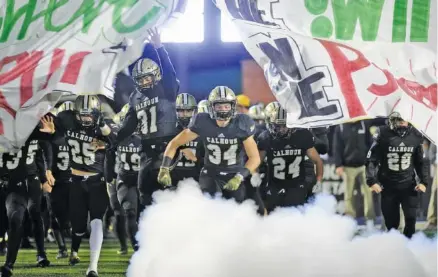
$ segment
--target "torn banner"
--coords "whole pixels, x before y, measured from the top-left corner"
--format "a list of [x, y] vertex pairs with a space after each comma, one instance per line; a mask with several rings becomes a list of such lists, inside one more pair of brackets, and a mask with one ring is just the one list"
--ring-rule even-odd
[[13, 0], [0, 2], [0, 152], [13, 151], [22, 146], [41, 117], [55, 105], [61, 95], [86, 93], [101, 94], [112, 99], [114, 91], [112, 86], [115, 74], [125, 68], [142, 54], [144, 42], [148, 34], [147, 29], [165, 24], [171, 16], [184, 11], [186, 0], [132, 0], [114, 1], [75, 0], [60, 1]]
[[437, 80], [436, 76], [437, 60], [437, 0], [395, 1], [378, 0], [374, 1], [282, 0], [217, 0], [216, 5], [232, 19], [240, 34], [245, 47], [264, 71], [266, 79], [273, 93], [288, 113], [288, 124], [291, 128], [295, 126], [312, 127], [336, 124], [352, 118], [386, 116], [393, 111], [399, 111], [404, 118], [410, 121], [435, 143], [437, 138]]

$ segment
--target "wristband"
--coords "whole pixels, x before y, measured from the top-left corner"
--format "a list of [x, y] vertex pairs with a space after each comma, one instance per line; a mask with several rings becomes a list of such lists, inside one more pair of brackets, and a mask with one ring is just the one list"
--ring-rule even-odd
[[243, 178], [246, 178], [250, 176], [251, 174], [249, 170], [245, 167], [245, 168], [239, 171], [239, 174], [243, 176]]
[[172, 159], [170, 157], [166, 156], [164, 156], [163, 159], [162, 164], [161, 166], [165, 168], [170, 168], [172, 164]]

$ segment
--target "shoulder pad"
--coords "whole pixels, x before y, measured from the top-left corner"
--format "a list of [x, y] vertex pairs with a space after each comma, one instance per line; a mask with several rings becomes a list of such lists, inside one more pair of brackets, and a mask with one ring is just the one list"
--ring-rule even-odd
[[255, 130], [255, 123], [253, 119], [249, 116], [245, 114], [240, 114], [236, 115], [236, 119], [237, 119], [239, 124], [239, 128], [243, 129], [244, 130], [249, 130], [250, 132], [254, 132]]

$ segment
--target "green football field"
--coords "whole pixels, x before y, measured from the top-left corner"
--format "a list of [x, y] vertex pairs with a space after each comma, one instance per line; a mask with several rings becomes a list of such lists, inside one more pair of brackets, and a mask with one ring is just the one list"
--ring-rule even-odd
[[[68, 259], [56, 260], [57, 251], [58, 251], [55, 243], [46, 243], [47, 252], [48, 258], [51, 262], [51, 266], [47, 268], [39, 268], [35, 267], [36, 261], [36, 250], [31, 250], [21, 249], [18, 256], [17, 262], [14, 269], [14, 276], [21, 277], [30, 277], [39, 276], [50, 277], [54, 276], [61, 277], [79, 277], [84, 276], [88, 266], [89, 259], [88, 240], [83, 240], [79, 254], [81, 262], [74, 266], [68, 266]], [[126, 276], [126, 271], [128, 266], [128, 262], [133, 251], [130, 248], [128, 255], [121, 256], [116, 253], [120, 246], [116, 240], [105, 240], [102, 251], [98, 268], [99, 276], [116, 277]], [[5, 257], [0, 257], [1, 264], [3, 264]]]

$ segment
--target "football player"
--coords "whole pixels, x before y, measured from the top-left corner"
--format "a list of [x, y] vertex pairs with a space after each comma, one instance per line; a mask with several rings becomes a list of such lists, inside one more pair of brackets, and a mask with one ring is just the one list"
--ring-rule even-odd
[[[122, 255], [127, 254], [126, 233], [127, 229], [134, 252], [139, 248], [135, 236], [138, 230], [137, 216], [138, 208], [138, 196], [137, 187], [138, 173], [140, 169], [140, 160], [141, 138], [137, 131], [123, 141], [119, 143], [116, 152], [108, 153], [106, 158], [108, 163], [106, 166], [109, 169], [116, 167], [117, 177], [114, 183], [111, 177], [107, 177], [109, 196], [110, 194], [110, 202], [115, 214], [116, 222], [116, 232], [122, 247], [118, 253]], [[126, 104], [119, 113], [114, 117], [114, 122], [119, 125], [124, 119], [129, 109], [129, 104]]]
[[[53, 187], [49, 195], [52, 218], [51, 225], [55, 239], [58, 245], [58, 254], [56, 259], [67, 258], [68, 254], [63, 231], [69, 228], [69, 192], [71, 184], [70, 154], [68, 145], [65, 139], [65, 136], [60, 135], [49, 141], [41, 141], [47, 168], [46, 173], [48, 184]], [[72, 112], [74, 105], [73, 101], [65, 101], [52, 113], [55, 115], [67, 110]]]
[[266, 158], [268, 178], [268, 189], [266, 197], [266, 208], [269, 212], [273, 211], [276, 207], [285, 207], [298, 206], [304, 204], [306, 200], [308, 191], [305, 182], [305, 176], [304, 159], [307, 155], [316, 165], [316, 173], [318, 182], [322, 181], [323, 173], [323, 164], [319, 155], [314, 146], [314, 138], [309, 130], [296, 128], [291, 129], [286, 126], [287, 112], [282, 108], [278, 102], [272, 102], [266, 106], [265, 110], [267, 131], [263, 132], [258, 138], [257, 141], [262, 161]]
[[175, 101], [179, 85], [174, 68], [166, 51], [161, 43], [159, 34], [155, 31], [151, 31], [151, 41], [154, 48], [150, 50], [155, 54], [158, 53], [158, 57], [159, 63], [149, 58], [140, 59], [134, 66], [132, 73], [137, 89], [131, 94], [129, 104], [130, 108], [120, 129], [117, 135], [116, 143], [119, 143], [131, 135], [140, 125], [140, 136], [142, 141], [141, 154], [141, 166], [138, 178], [138, 185], [142, 207], [149, 205], [152, 200], [151, 195], [156, 190], [161, 189], [161, 187], [156, 181], [164, 150], [167, 144], [176, 134], [176, 130], [177, 120], [175, 110]]
[[103, 237], [103, 225], [102, 220], [109, 203], [104, 176], [105, 142], [110, 144], [113, 139], [112, 122], [104, 118], [101, 109], [101, 102], [97, 95], [78, 95], [74, 102], [74, 111], [68, 110], [59, 113], [55, 119], [56, 132], [61, 136], [65, 136], [69, 148], [71, 159], [72, 184], [70, 188], [69, 207], [72, 230], [72, 239], [71, 252], [69, 261], [72, 266], [79, 262], [78, 252], [83, 237], [87, 231], [87, 225], [88, 217], [90, 217], [90, 222], [91, 230], [89, 243], [90, 247], [90, 263], [86, 273], [88, 277], [98, 276], [97, 272], [97, 268]]
[[1, 276], [4, 277], [12, 276], [12, 272], [17, 256], [20, 245], [23, 228], [23, 220], [27, 209], [29, 213], [33, 228], [33, 232], [37, 248], [37, 266], [42, 267], [49, 266], [50, 263], [46, 256], [44, 244], [44, 228], [41, 213], [41, 201], [42, 197], [41, 182], [38, 176], [38, 169], [35, 160], [35, 156], [38, 149], [38, 140], [49, 140], [53, 138], [53, 134], [55, 130], [52, 117], [44, 117], [41, 121], [41, 129], [37, 126], [24, 145], [20, 148], [18, 152], [3, 153], [1, 160], [4, 173], [4, 179], [8, 181], [3, 183], [4, 188], [6, 195], [6, 199], [5, 203], [7, 212], [8, 222], [8, 249], [4, 265], [0, 268]]
[[202, 100], [198, 103], [197, 112], [200, 113], [208, 113], [208, 100]]
[[[405, 222], [404, 235], [409, 238], [415, 233], [416, 217], [416, 213], [419, 202], [419, 193], [425, 193], [429, 180], [429, 163], [424, 156], [422, 144], [423, 140], [422, 135], [409, 123], [403, 119], [398, 112], [393, 112], [389, 117], [389, 126], [384, 126], [378, 127], [378, 131], [374, 135], [375, 140], [367, 155], [366, 176], [368, 186], [376, 193], [381, 193], [381, 208], [387, 229], [398, 229], [400, 222], [400, 204], [404, 213]], [[415, 178], [415, 172], [419, 178], [419, 183], [417, 184]]]
[[[173, 185], [176, 186], [182, 179], [192, 178], [198, 181], [200, 172], [203, 154], [203, 148], [199, 138], [189, 142], [181, 148], [190, 152], [182, 151], [181, 157], [172, 171], [172, 177]], [[185, 93], [177, 95], [176, 102], [176, 109], [178, 124], [178, 133], [188, 128], [190, 122], [197, 111], [197, 104], [195, 99], [192, 95]], [[189, 158], [185, 156], [190, 154]]]
[[249, 116], [254, 120], [256, 124], [256, 128], [255, 135], [254, 134], [255, 139], [264, 131], [266, 130], [265, 120], [265, 116], [263, 107], [260, 105], [255, 105], [249, 108]]
[[[165, 186], [170, 186], [172, 183], [170, 173], [170, 166], [178, 148], [198, 138], [198, 136], [204, 145], [205, 155], [204, 165], [199, 178], [199, 184], [202, 190], [212, 195], [221, 192], [225, 198], [233, 198], [238, 202], [245, 200], [245, 186], [241, 185], [243, 180], [256, 170], [260, 163], [260, 157], [253, 136], [255, 129], [255, 123], [248, 115], [240, 114], [236, 114], [236, 97], [233, 91], [229, 88], [225, 86], [218, 86], [211, 91], [208, 98], [208, 105], [209, 113], [200, 113], [195, 116], [189, 127], [176, 136], [168, 145], [165, 152], [163, 161], [158, 178], [159, 182]], [[245, 165], [243, 161], [245, 151], [248, 159]]]

